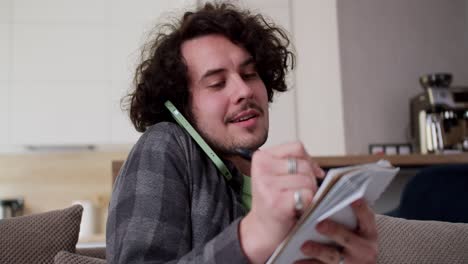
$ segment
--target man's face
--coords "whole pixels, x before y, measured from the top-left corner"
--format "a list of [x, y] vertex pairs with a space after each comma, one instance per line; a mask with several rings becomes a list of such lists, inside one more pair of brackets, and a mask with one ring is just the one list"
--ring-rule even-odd
[[240, 147], [254, 150], [263, 145], [267, 138], [269, 122], [268, 111], [268, 98], [265, 86], [257, 73], [253, 59], [245, 49], [236, 45], [226, 38], [219, 35], [208, 35], [185, 41], [180, 49], [188, 67], [189, 85], [191, 96], [191, 109], [194, 120], [195, 126], [205, 140], [217, 151], [221, 154], [232, 154], [235, 149]]

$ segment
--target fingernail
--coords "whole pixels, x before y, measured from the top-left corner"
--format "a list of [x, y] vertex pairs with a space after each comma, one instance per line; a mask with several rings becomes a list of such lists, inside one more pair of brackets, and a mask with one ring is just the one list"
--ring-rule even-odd
[[301, 247], [301, 251], [306, 255], [312, 255], [316, 253], [317, 251], [316, 247], [308, 243], [306, 243]]
[[322, 169], [320, 169], [320, 173], [321, 177], [324, 177], [325, 175], [325, 171]]
[[362, 201], [363, 200], [359, 199], [357, 200], [352, 203], [354, 205], [352, 206], [359, 207], [362, 205]]
[[321, 222], [317, 225], [317, 230], [321, 232], [325, 232], [329, 229], [329, 225], [330, 226], [328, 221], [326, 220], [325, 220]]

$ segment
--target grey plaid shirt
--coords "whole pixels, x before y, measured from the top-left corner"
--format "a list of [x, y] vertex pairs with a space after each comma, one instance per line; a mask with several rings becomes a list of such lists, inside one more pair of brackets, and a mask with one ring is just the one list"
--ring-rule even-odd
[[108, 263], [248, 263], [241, 249], [239, 241], [239, 221], [246, 213], [241, 200], [242, 176], [231, 164], [227, 163], [234, 178], [227, 182], [208, 158], [186, 132], [176, 124], [165, 122], [152, 126], [143, 134], [130, 153], [116, 180], [109, 209], [106, 234]]

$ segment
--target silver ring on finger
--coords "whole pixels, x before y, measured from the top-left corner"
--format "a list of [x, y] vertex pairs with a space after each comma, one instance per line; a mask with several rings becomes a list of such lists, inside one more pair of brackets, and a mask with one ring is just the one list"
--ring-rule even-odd
[[293, 158], [288, 158], [288, 174], [296, 174], [297, 172], [297, 160]]
[[340, 259], [338, 263], [339, 264], [344, 264], [345, 263], [344, 260], [344, 256], [341, 252], [340, 255]]
[[302, 193], [301, 190], [298, 190], [294, 192], [294, 196], [295, 208], [296, 212], [301, 212], [303, 210], [304, 206], [302, 197]]

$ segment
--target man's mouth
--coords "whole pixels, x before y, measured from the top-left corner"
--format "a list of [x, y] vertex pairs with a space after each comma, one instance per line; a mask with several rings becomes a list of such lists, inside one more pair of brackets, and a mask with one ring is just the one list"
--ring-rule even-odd
[[233, 123], [242, 122], [248, 120], [257, 116], [258, 115], [249, 115], [247, 116], [246, 116], [236, 119], [232, 121]]
[[229, 121], [232, 123], [237, 123], [246, 121], [254, 118], [259, 116], [259, 112], [253, 109], [251, 109], [249, 110], [243, 111], [237, 114], [234, 118]]

